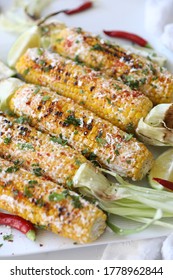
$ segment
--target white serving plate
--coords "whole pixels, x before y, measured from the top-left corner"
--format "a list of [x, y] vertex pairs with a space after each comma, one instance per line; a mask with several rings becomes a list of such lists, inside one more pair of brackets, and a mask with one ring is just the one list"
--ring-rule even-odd
[[[144, 29], [144, 21], [143, 17], [145, 0], [108, 0], [110, 1], [102, 0], [95, 0], [95, 8], [79, 14], [70, 17], [63, 15], [59, 15], [58, 19], [70, 26], [79, 26], [87, 30], [105, 37], [102, 32], [103, 28], [108, 30], [115, 29], [127, 30], [140, 35], [145, 38], [148, 38], [155, 48], [157, 50], [168, 58], [168, 67], [173, 73], [173, 54], [163, 46], [159, 44], [157, 40], [148, 36]], [[60, 250], [83, 247], [85, 249], [86, 246], [93, 246], [115, 242], [157, 237], [160, 236], [165, 236], [171, 232], [171, 230], [156, 226], [152, 226], [140, 233], [134, 235], [122, 237], [116, 235], [108, 229], [106, 231], [97, 241], [91, 244], [83, 245], [76, 245], [73, 241], [58, 236], [52, 233], [38, 229], [37, 236], [37, 240], [33, 242], [29, 240], [22, 234], [16, 230], [4, 226], [0, 226], [0, 244], [3, 243], [3, 245], [0, 249], [0, 258], [33, 254], [49, 252]], [[0, 59], [5, 62], [9, 50], [11, 45], [16, 39], [16, 35], [7, 33], [0, 30], [0, 36], [1, 40], [0, 47]], [[59, 0], [53, 2], [49, 9], [45, 10], [45, 14], [64, 8], [74, 7], [80, 4], [83, 1], [77, 0]], [[156, 157], [157, 156], [166, 150], [164, 148], [159, 147], [157, 148], [153, 148], [149, 147]], [[134, 223], [124, 220], [119, 219], [115, 222], [121, 223], [125, 227], [134, 226]], [[5, 241], [3, 239], [3, 235], [9, 234], [12, 233], [14, 237], [13, 242]], [[4, 1], [0, 0], [0, 7], [4, 8], [9, 7], [12, 1], [8, 0]], [[147, 181], [145, 180], [138, 185], [146, 185]]]

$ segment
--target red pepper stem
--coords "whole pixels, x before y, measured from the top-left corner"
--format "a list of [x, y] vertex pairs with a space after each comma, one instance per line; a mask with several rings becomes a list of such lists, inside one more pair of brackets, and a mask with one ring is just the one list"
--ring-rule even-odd
[[138, 35], [137, 35], [133, 33], [122, 31], [117, 30], [109, 31], [104, 30], [103, 32], [107, 35], [111, 37], [118, 38], [126, 39], [143, 47], [152, 48], [148, 42], [149, 41], [147, 41]]
[[147, 45], [146, 43], [145, 48], [153, 49], [154, 48], [150, 45], [151, 44], [147, 42]]
[[36, 239], [36, 235], [34, 230], [30, 230], [26, 233], [26, 237], [32, 241], [35, 241]]

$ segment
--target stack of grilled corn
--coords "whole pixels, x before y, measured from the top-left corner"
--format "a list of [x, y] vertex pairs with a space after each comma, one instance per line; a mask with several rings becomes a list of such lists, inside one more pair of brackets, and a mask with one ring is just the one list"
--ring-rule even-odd
[[121, 81], [132, 88], [132, 89], [139, 90], [151, 99], [154, 104], [167, 103], [173, 102], [173, 75], [166, 70], [150, 60], [129, 52], [117, 45], [114, 45], [102, 39], [97, 36], [93, 36], [91, 33], [83, 31], [81, 28], [70, 28], [54, 24], [51, 24], [42, 29], [42, 38], [49, 36], [50, 46], [53, 50], [65, 57], [71, 58], [79, 63], [82, 63], [97, 70], [101, 71], [108, 76]]
[[[0, 207], [31, 221], [65, 237], [71, 238], [81, 243], [91, 242], [97, 238], [104, 232], [106, 225], [106, 215], [94, 205], [85, 200], [69, 189], [73, 188], [73, 178], [82, 164], [86, 164], [95, 172], [100, 172], [93, 167], [92, 163], [96, 163], [129, 178], [136, 180], [142, 179], [152, 167], [153, 157], [146, 147], [127, 132], [134, 132], [140, 119], [148, 114], [154, 104], [173, 101], [173, 78], [165, 69], [161, 69], [150, 61], [135, 55], [129, 54], [122, 48], [106, 43], [101, 39], [76, 28], [66, 28], [58, 29], [55, 25], [49, 32], [51, 49], [63, 55], [55, 54], [41, 48], [28, 49], [16, 64], [16, 70], [26, 81], [34, 84], [25, 84], [10, 88], [10, 92], [7, 92], [8, 105], [11, 111], [16, 114], [19, 118], [9, 117], [1, 112], [0, 117]], [[1, 89], [5, 87], [0, 85], [0, 98], [4, 93]], [[47, 86], [57, 92], [54, 92], [43, 86]], [[69, 56], [72, 60], [64, 58]]]

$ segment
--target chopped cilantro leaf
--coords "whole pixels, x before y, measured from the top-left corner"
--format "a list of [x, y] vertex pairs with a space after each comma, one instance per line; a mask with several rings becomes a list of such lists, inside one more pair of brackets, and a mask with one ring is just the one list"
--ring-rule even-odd
[[68, 190], [63, 191], [62, 193], [58, 193], [54, 192], [49, 195], [49, 201], [60, 201], [66, 198], [68, 194]]
[[81, 27], [77, 27], [76, 30], [77, 33], [81, 33], [82, 32], [82, 28]]
[[97, 44], [95, 44], [92, 48], [91, 46], [91, 50], [95, 50], [102, 51], [103, 49], [103, 47], [101, 45]]
[[19, 149], [24, 150], [30, 150], [35, 151], [35, 150], [32, 144], [30, 143], [18, 143], [17, 145]]
[[6, 137], [4, 140], [4, 144], [5, 144], [9, 145], [7, 144], [11, 143], [11, 137]]
[[32, 193], [26, 185], [24, 188], [24, 196], [28, 197], [29, 198], [30, 198], [34, 195]]
[[39, 48], [38, 49], [37, 51], [38, 55], [42, 55], [44, 53], [43, 49]]
[[70, 115], [65, 119], [64, 124], [73, 124], [75, 126], [80, 126], [81, 122], [81, 120], [77, 118], [76, 119], [74, 115]]
[[118, 90], [122, 90], [122, 87], [118, 86], [120, 85], [114, 84], [115, 89]]
[[50, 100], [50, 96], [43, 96], [42, 101], [45, 101], [43, 102]]
[[56, 137], [54, 136], [50, 137], [50, 140], [55, 143], [57, 143], [63, 146], [67, 145], [68, 141], [64, 139], [63, 138], [61, 133], [59, 136], [60, 137]]
[[129, 141], [133, 136], [133, 134], [126, 134], [126, 135], [124, 139], [125, 141]]
[[33, 169], [33, 173], [37, 176], [39, 177], [43, 175], [43, 171], [42, 168], [38, 167], [34, 168]]
[[13, 241], [13, 234], [8, 234], [10, 235], [5, 235], [3, 236], [3, 240], [12, 241]]
[[123, 75], [122, 78], [125, 84], [129, 86], [132, 90], [134, 90], [138, 89], [140, 84], [139, 80], [134, 79], [134, 77], [133, 76], [129, 76]]
[[75, 208], [80, 208], [78, 209], [82, 208], [82, 204], [80, 200], [80, 197], [76, 195], [70, 195], [70, 196], [72, 199], [73, 204]]
[[102, 138], [102, 135], [103, 133], [104, 132], [100, 131], [99, 132], [95, 139], [96, 139], [96, 140], [100, 145], [104, 145], [108, 142], [106, 140]]
[[25, 76], [29, 73], [30, 69], [31, 68], [28, 68], [24, 70], [23, 75]]
[[16, 123], [23, 124], [30, 122], [29, 121], [28, 117], [24, 116], [21, 116], [15, 120]]
[[36, 86], [34, 91], [33, 94], [37, 94], [40, 90], [40, 86]]
[[81, 165], [81, 161], [77, 159], [75, 159], [75, 162], [77, 166], [80, 166]]
[[60, 43], [65, 39], [61, 38], [58, 38], [57, 37], [56, 42]]
[[38, 183], [38, 181], [36, 180], [29, 180], [28, 183], [30, 185], [34, 185]]
[[8, 167], [5, 171], [6, 173], [10, 173], [17, 172], [19, 169], [19, 167], [15, 165], [14, 166]]
[[83, 65], [84, 63], [80, 60], [79, 55], [76, 55], [74, 59], [74, 61], [77, 63], [75, 64]]
[[73, 181], [70, 179], [69, 178], [66, 182], [66, 184], [70, 189], [73, 185]]

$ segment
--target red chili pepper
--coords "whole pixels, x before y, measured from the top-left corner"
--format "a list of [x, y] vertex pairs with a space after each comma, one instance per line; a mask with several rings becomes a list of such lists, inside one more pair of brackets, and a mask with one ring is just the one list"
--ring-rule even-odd
[[64, 11], [65, 14], [70, 15], [81, 12], [90, 8], [93, 6], [93, 2], [92, 1], [88, 1], [84, 3], [78, 7], [73, 9]]
[[159, 178], [153, 178], [153, 180], [157, 181], [157, 182], [166, 188], [172, 191], [173, 191], [173, 182], [163, 179]]
[[7, 225], [18, 230], [23, 233], [30, 239], [33, 241], [35, 240], [36, 236], [34, 227], [32, 223], [18, 216], [4, 213], [0, 212], [0, 225]]
[[146, 40], [139, 36], [135, 34], [127, 32], [121, 31], [104, 31], [106, 30], [102, 31], [107, 35], [111, 37], [126, 39], [127, 39], [143, 47], [152, 48], [150, 44]]
[[[93, 2], [92, 1], [89, 1], [85, 2], [81, 5], [76, 8], [72, 9], [61, 10], [50, 14], [45, 17], [42, 19], [38, 21], [37, 25], [39, 26], [45, 22], [45, 21], [51, 17], [55, 16], [61, 13], [65, 13], [67, 15], [73, 15], [73, 14], [81, 12], [90, 8], [93, 6]], [[30, 15], [27, 13], [28, 16], [32, 16]]]

